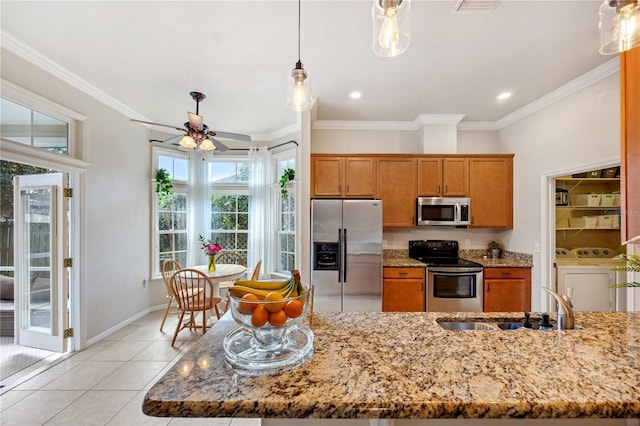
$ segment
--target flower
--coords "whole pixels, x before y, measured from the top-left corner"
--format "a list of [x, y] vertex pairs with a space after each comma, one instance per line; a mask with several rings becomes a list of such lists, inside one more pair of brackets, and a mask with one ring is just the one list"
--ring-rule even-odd
[[[631, 254], [627, 255], [621, 254], [615, 257], [627, 261], [626, 266], [616, 267], [610, 270], [614, 271], [640, 272], [640, 257], [636, 254]], [[640, 287], [640, 283], [636, 282], [628, 282], [626, 283], [621, 283], [612, 285], [611, 287], [619, 288], [626, 287]]]
[[201, 246], [207, 256], [213, 256], [218, 253], [222, 250], [222, 247], [217, 241], [213, 242], [211, 240], [207, 240], [201, 235], [199, 235], [199, 240], [201, 244]]

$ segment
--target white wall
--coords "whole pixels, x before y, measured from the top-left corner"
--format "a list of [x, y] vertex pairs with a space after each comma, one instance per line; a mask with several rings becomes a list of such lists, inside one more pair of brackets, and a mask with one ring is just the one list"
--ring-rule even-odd
[[2, 78], [62, 105], [87, 117], [85, 160], [92, 164], [86, 172], [85, 199], [80, 201], [86, 213], [85, 234], [80, 238], [85, 243], [79, 250], [87, 256], [78, 263], [83, 263], [87, 273], [81, 296], [87, 316], [84, 325], [87, 341], [147, 309], [155, 303], [153, 299], [164, 293], [164, 288], [144, 290], [141, 281], [148, 278], [150, 267], [149, 262], [150, 240], [149, 230], [150, 212], [150, 146], [145, 128], [138, 124], [130, 122], [128, 118], [8, 52], [2, 49]]
[[619, 82], [619, 73], [615, 73], [499, 131], [499, 151], [505, 153], [515, 153], [514, 164], [514, 228], [505, 242], [510, 250], [534, 254], [532, 302], [534, 310], [540, 307], [541, 295], [540, 285], [551, 285], [541, 273], [544, 253], [534, 253], [534, 243], [542, 241], [542, 221], [541, 176], [564, 170], [574, 169], [581, 166], [610, 160], [619, 162], [620, 155]]

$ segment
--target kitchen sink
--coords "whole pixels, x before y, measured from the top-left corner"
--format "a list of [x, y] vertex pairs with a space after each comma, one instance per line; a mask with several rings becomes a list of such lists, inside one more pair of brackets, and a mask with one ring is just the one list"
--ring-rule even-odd
[[496, 325], [482, 322], [470, 321], [443, 321], [438, 323], [441, 327], [447, 330], [458, 331], [496, 331], [500, 330]]
[[[540, 319], [527, 318], [527, 327], [524, 326], [525, 321], [516, 319], [506, 319], [460, 320], [448, 320], [438, 321], [438, 323], [443, 329], [453, 331], [499, 331], [520, 330], [524, 328], [531, 330], [549, 330], [553, 329], [555, 325], [555, 321], [545, 323], [541, 323]], [[576, 329], [584, 329], [581, 327], [576, 327]]]

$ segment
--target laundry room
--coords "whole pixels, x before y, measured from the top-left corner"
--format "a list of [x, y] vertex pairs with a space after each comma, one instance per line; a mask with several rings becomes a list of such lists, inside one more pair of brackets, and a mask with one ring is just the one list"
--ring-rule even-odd
[[576, 311], [607, 311], [626, 310], [626, 292], [622, 289], [615, 289], [610, 286], [624, 281], [624, 276], [614, 268], [626, 265], [624, 261], [616, 256], [626, 251], [621, 243], [620, 220], [620, 167], [610, 167], [556, 178], [555, 215], [556, 238], [555, 265], [556, 288], [559, 293], [569, 296]]

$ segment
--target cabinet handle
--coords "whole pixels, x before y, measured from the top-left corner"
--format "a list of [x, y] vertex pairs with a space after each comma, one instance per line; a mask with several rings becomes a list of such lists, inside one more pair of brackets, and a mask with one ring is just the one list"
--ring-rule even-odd
[[501, 272], [501, 275], [506, 277], [509, 276], [510, 276], [510, 272]]
[[437, 187], [437, 191], [435, 191], [439, 194], [441, 190], [441, 185], [438, 184]]
[[447, 194], [448, 192], [448, 185], [445, 185], [445, 189], [444, 193]]
[[405, 271], [401, 271], [400, 270], [399, 275], [406, 275], [409, 273]]
[[349, 187], [350, 186], [346, 185], [346, 190], [347, 194], [349, 191]]
[[490, 282], [487, 282], [487, 292], [490, 292]]

